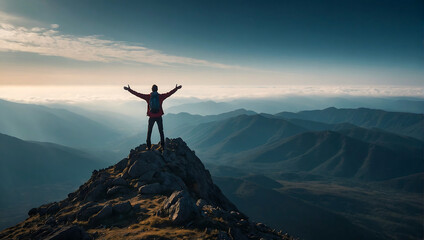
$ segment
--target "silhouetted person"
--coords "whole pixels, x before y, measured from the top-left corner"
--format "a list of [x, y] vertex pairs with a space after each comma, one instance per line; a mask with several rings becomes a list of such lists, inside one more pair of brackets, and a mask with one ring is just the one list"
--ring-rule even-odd
[[152, 86], [152, 92], [149, 94], [145, 94], [139, 93], [131, 89], [129, 85], [124, 87], [125, 90], [127, 90], [134, 95], [143, 99], [148, 103], [147, 112], [147, 116], [149, 116], [148, 127], [147, 137], [146, 141], [148, 150], [151, 148], [151, 135], [153, 126], [155, 122], [157, 123], [160, 135], [161, 141], [161, 148], [164, 149], [165, 143], [163, 128], [163, 123], [162, 116], [164, 113], [162, 107], [162, 102], [167, 98], [173, 94], [183, 86], [177, 84], [174, 89], [167, 93], [161, 94], [158, 93], [158, 87], [155, 85]]

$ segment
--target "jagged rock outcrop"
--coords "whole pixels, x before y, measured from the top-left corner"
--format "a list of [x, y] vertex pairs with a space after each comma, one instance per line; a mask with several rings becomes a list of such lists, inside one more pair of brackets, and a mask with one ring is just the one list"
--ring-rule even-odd
[[33, 209], [28, 212], [29, 218], [16, 226], [6, 229], [0, 233], [0, 239], [289, 239], [289, 236], [278, 233], [261, 223], [253, 223], [230, 202], [212, 181], [209, 171], [205, 169], [203, 164], [187, 146], [185, 142], [179, 139], [167, 139], [165, 148], [163, 152], [155, 150], [146, 151], [146, 145], [141, 145], [130, 152], [129, 156], [111, 167], [93, 172], [91, 178], [76, 191], [69, 194], [67, 198], [59, 202], [49, 203]]

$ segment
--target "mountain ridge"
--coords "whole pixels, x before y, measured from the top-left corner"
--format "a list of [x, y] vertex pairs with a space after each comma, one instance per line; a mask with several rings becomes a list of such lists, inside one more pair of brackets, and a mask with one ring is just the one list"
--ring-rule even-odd
[[[232, 161], [240, 166], [250, 163], [258, 163], [254, 166], [259, 167], [263, 163], [273, 163], [273, 169], [286, 169], [286, 171], [305, 171], [311, 173], [368, 180], [382, 180], [409, 175], [423, 171], [422, 157], [410, 156], [405, 160], [401, 154], [375, 144], [371, 144], [333, 131], [322, 131], [318, 132], [305, 132], [271, 144], [242, 153], [236, 156], [237, 161]], [[405, 161], [408, 161], [408, 165], [405, 169]]]
[[316, 110], [302, 111], [297, 113], [287, 112], [282, 112], [274, 115], [274, 116], [285, 118], [297, 118], [305, 120], [309, 120], [327, 123], [351, 123], [361, 127], [372, 128], [378, 128], [395, 133], [410, 136], [424, 141], [424, 114], [397, 112], [392, 112], [381, 110], [366, 108], [358, 108], [354, 109], [346, 108], [339, 108], [331, 107], [321, 110]]

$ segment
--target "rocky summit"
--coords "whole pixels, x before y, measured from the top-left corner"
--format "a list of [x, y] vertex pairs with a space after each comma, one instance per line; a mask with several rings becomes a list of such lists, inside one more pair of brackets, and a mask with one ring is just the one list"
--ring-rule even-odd
[[288, 235], [274, 230], [261, 223], [255, 223], [251, 221], [232, 204], [212, 181], [210, 174], [193, 151], [189, 149], [184, 141], [179, 139], [166, 139], [166, 147], [163, 151], [153, 150], [146, 150], [146, 145], [141, 145], [131, 151], [128, 157], [122, 160], [115, 165], [98, 171], [94, 171], [90, 179], [64, 200], [43, 205], [28, 212], [29, 217], [17, 225], [4, 230], [0, 234], [0, 239], [48, 239], [52, 240], [81, 239], [238, 239], [291, 239]]

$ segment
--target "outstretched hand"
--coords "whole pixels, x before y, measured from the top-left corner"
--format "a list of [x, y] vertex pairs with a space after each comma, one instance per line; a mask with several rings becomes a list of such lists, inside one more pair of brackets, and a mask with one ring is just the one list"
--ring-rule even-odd
[[131, 89], [129, 85], [128, 86], [124, 86], [124, 90], [130, 90]]
[[182, 85], [177, 86], [179, 85], [177, 84], [176, 83], [176, 88], [179, 89], [183, 88], [182, 87]]

